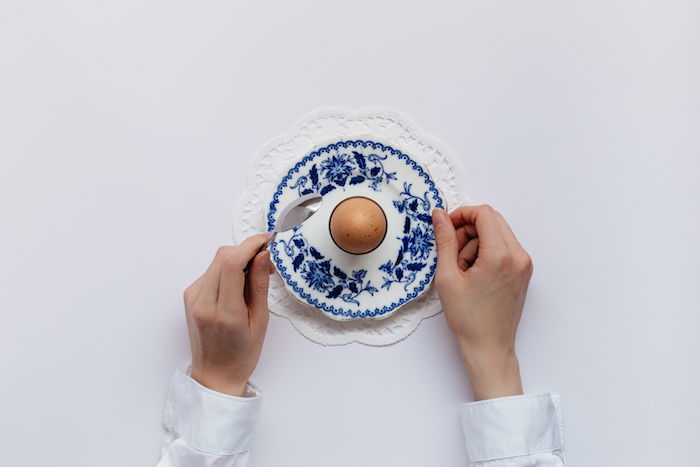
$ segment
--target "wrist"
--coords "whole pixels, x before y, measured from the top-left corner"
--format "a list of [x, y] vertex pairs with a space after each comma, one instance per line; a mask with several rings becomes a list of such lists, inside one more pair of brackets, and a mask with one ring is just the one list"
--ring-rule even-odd
[[463, 361], [471, 382], [475, 400], [480, 400], [519, 395], [523, 393], [518, 361], [514, 348], [497, 346], [491, 347], [472, 347], [460, 344], [460, 349]]
[[232, 396], [243, 397], [246, 391], [247, 381], [241, 381], [237, 379], [222, 377], [221, 372], [205, 371], [194, 366], [192, 366], [191, 377], [201, 385], [213, 391]]

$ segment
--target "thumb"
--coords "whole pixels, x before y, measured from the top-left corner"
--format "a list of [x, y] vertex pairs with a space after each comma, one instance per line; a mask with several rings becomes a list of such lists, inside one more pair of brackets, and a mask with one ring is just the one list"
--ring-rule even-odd
[[452, 222], [446, 211], [442, 209], [433, 209], [432, 216], [438, 257], [437, 274], [443, 274], [450, 273], [458, 268], [458, 240], [456, 232]]
[[257, 254], [249, 271], [246, 283], [246, 290], [248, 299], [247, 303], [250, 315], [250, 323], [251, 329], [264, 331], [267, 324], [269, 312], [268, 307], [268, 297], [270, 269], [270, 255], [269, 251], [265, 250]]

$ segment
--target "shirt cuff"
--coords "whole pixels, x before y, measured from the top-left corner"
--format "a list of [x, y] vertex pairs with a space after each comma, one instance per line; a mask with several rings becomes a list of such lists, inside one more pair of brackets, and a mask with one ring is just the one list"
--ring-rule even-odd
[[249, 383], [246, 388], [246, 397], [231, 396], [211, 390], [198, 383], [182, 371], [177, 370], [172, 378], [163, 420], [166, 427], [179, 435], [189, 446], [212, 454], [227, 455], [238, 453], [249, 449], [252, 441], [252, 435], [261, 409], [261, 396], [259, 391]]
[[486, 461], [539, 453], [559, 451], [563, 450], [563, 424], [559, 396], [552, 394], [531, 395], [506, 397], [463, 404], [460, 408], [463, 429], [470, 462]]

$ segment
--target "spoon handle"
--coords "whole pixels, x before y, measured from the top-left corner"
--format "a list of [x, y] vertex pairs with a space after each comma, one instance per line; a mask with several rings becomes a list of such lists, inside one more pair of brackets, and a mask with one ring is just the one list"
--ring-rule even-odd
[[243, 270], [244, 274], [248, 273], [257, 254], [263, 251], [269, 247], [274, 241], [278, 232], [274, 231], [272, 233], [266, 242], [256, 253], [249, 261]]

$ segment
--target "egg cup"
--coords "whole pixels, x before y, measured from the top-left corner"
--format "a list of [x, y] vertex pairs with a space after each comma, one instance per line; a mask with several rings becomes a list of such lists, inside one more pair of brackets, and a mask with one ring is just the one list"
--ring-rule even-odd
[[[283, 207], [300, 196], [315, 192], [324, 196], [322, 207], [301, 226], [278, 235], [270, 249], [273, 262], [287, 289], [296, 299], [323, 312], [330, 318], [337, 320], [385, 318], [397, 311], [400, 307], [427, 291], [435, 273], [437, 258], [431, 214], [433, 208], [445, 208], [444, 200], [427, 170], [407, 154], [373, 139], [335, 141], [311, 151], [292, 167], [279, 183], [266, 214], [267, 230], [273, 230], [277, 216]], [[386, 219], [386, 229], [379, 244], [364, 254], [351, 253], [339, 247], [330, 232], [332, 212], [344, 201], [354, 197], [368, 198], [380, 207]]]

